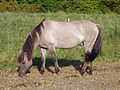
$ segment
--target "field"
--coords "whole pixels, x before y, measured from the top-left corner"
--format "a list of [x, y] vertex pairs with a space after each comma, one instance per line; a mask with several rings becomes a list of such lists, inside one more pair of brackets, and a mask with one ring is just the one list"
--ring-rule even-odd
[[[91, 86], [91, 82], [89, 82], [89, 80], [93, 80], [92, 82], [94, 82], [93, 77], [97, 79], [99, 75], [103, 78], [107, 77], [107, 75], [111, 75], [112, 76], [108, 78], [108, 80], [114, 77], [114, 73], [117, 72], [115, 80], [117, 80], [117, 77], [119, 77], [120, 73], [119, 74], [120, 69], [119, 65], [120, 55], [120, 15], [118, 14], [85, 14], [67, 13], [61, 12], [53, 13], [47, 12], [49, 13], [36, 13], [32, 14], [28, 13], [14, 13], [7, 12], [3, 13], [0, 13], [0, 79], [1, 77], [0, 82], [2, 81], [0, 88], [5, 88], [5, 87], [3, 87], [6, 82], [8, 81], [8, 85], [6, 85], [6, 89], [7, 88], [22, 88], [24, 89], [29, 87], [27, 86], [31, 86], [35, 87], [39, 86], [39, 88], [42, 88], [51, 89], [51, 83], [50, 85], [47, 83], [51, 82], [53, 83], [53, 87], [55, 82], [59, 81], [60, 82], [54, 85], [58, 86], [57, 85], [61, 86], [62, 84], [61, 83], [63, 79], [63, 85], [67, 79], [69, 81], [66, 83], [71, 83], [70, 86], [73, 83], [80, 82], [81, 83], [77, 83], [76, 85], [84, 83], [87, 80]], [[55, 77], [50, 73], [51, 69], [53, 69], [53, 65], [50, 54], [51, 53], [47, 52], [46, 72], [44, 76], [39, 76], [38, 73], [36, 66], [33, 66], [30, 74], [21, 79], [17, 77], [17, 69], [19, 65], [17, 61], [17, 58], [19, 54], [19, 49], [21, 49], [24, 43], [27, 36], [44, 18], [46, 19], [50, 19], [58, 21], [67, 21], [67, 18], [70, 18], [70, 21], [81, 20], [86, 20], [91, 21], [100, 25], [103, 31], [103, 38], [104, 36], [103, 43], [102, 51], [99, 56], [99, 57], [96, 58], [94, 67], [95, 71], [92, 76], [86, 75], [82, 77], [75, 74], [78, 73], [79, 66], [81, 66], [85, 58], [81, 56], [84, 55], [84, 47], [78, 47], [73, 49], [67, 50], [62, 50], [58, 49], [56, 50], [59, 64], [60, 64], [61, 70], [60, 75], [59, 75]], [[39, 63], [40, 57], [41, 57], [41, 53], [39, 48], [37, 48], [34, 53], [33, 58], [33, 59], [35, 63]], [[99, 87], [101, 88], [107, 84], [103, 82], [103, 86], [100, 84], [101, 80], [105, 80], [103, 79], [102, 78], [98, 84], [96, 81], [96, 85], [100, 85]], [[10, 84], [13, 78], [13, 80], [18, 80], [18, 82], [22, 82], [17, 84], [14, 82]], [[119, 79], [116, 83], [113, 79], [113, 82], [115, 82], [115, 85], [119, 85]], [[34, 79], [32, 77], [36, 77], [35, 81], [31, 82], [30, 80]], [[79, 81], [81, 80], [85, 81], [83, 83]], [[25, 82], [27, 81], [22, 81], [24, 79], [29, 81]], [[111, 85], [108, 85], [108, 89]], [[47, 86], [43, 85], [46, 83]], [[53, 79], [52, 78], [56, 78], [56, 79], [57, 80]], [[42, 80], [38, 82], [37, 80]], [[14, 84], [17, 86], [13, 86]], [[49, 77], [51, 77], [51, 78], [50, 80]], [[10, 75], [7, 74], [10, 73]], [[105, 77], [104, 75], [105, 72]]]

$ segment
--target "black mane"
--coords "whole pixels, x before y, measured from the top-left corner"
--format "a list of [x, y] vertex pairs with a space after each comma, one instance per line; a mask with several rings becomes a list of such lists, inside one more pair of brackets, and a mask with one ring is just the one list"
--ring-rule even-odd
[[44, 20], [37, 26], [36, 27], [28, 36], [24, 44], [22, 51], [23, 51], [23, 56], [26, 51], [28, 59], [29, 60], [31, 60], [32, 59], [33, 51], [35, 47], [35, 43], [36, 43], [38, 39], [37, 34], [37, 32], [40, 38], [41, 34], [41, 27], [45, 28], [43, 26], [43, 22]]
[[32, 59], [33, 52], [35, 48], [35, 44], [38, 40], [38, 36], [37, 36], [38, 34], [40, 38], [41, 34], [41, 28], [44, 28], [43, 23], [44, 20], [45, 22], [45, 18], [39, 25], [35, 27], [35, 28], [28, 36], [26, 40], [22, 49], [22, 51], [18, 58], [18, 61], [21, 63], [24, 59], [24, 53], [26, 53], [29, 61]]

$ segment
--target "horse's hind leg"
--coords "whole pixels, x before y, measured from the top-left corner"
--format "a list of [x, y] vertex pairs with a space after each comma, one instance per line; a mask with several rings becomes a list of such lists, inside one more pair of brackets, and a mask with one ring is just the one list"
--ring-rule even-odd
[[90, 61], [90, 63], [89, 74], [92, 75], [93, 69], [93, 61]]
[[58, 62], [57, 59], [56, 54], [55, 47], [51, 45], [51, 46], [48, 47], [48, 48], [50, 52], [54, 63], [55, 69], [55, 74], [58, 74], [59, 70]]
[[46, 53], [47, 49], [43, 48], [41, 48], [41, 57], [42, 55], [41, 64], [40, 73], [43, 74], [45, 70], [45, 65]]
[[80, 73], [83, 77], [84, 72], [85, 72], [89, 62], [85, 61], [83, 66], [80, 72]]
[[[90, 58], [89, 55], [90, 55], [92, 49], [92, 43], [90, 41], [88, 41], [83, 44], [85, 45], [85, 61], [80, 73], [82, 75], [84, 74], [85, 71], [86, 71], [86, 69], [90, 61]], [[92, 64], [91, 65], [92, 65]], [[91, 66], [92, 67], [92, 66]], [[91, 69], [92, 69], [92, 68]], [[91, 70], [92, 71], [92, 70]]]

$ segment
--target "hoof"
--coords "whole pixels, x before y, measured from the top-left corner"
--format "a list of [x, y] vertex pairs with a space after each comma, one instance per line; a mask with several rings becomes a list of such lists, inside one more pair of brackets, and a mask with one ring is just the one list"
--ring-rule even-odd
[[44, 68], [40, 68], [39, 73], [40, 71], [40, 73], [42, 76], [45, 70]]
[[56, 76], [59, 74], [57, 73], [52, 73]]
[[30, 70], [27, 70], [26, 74], [32, 73], [30, 71]]
[[44, 71], [39, 71], [42, 76], [44, 73]]
[[80, 73], [83, 77], [84, 73], [83, 70], [82, 72], [81, 70]]
[[92, 71], [89, 71], [89, 75], [92, 75]]
[[87, 68], [87, 73], [90, 75], [92, 75], [93, 70], [91, 68]]
[[61, 70], [59, 68], [55, 69], [55, 70], [54, 74], [58, 75], [58, 72]]

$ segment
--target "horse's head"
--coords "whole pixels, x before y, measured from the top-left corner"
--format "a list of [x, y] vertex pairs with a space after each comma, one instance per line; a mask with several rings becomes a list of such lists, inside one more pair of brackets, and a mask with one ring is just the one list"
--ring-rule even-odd
[[27, 53], [28, 52], [20, 51], [20, 54], [18, 58], [18, 62], [20, 63], [20, 66], [18, 70], [20, 78], [21, 77], [23, 76], [27, 73], [29, 73], [29, 70], [32, 64], [32, 60], [28, 60]]

